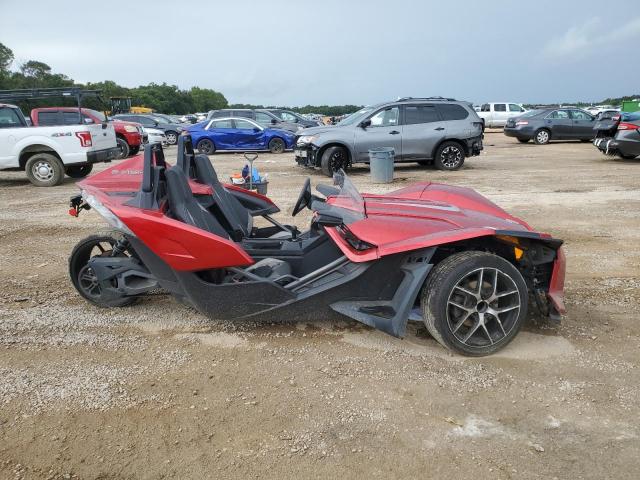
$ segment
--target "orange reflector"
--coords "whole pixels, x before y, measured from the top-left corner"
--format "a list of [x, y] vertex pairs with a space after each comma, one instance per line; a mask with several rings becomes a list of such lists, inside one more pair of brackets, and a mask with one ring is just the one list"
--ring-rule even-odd
[[520, 260], [522, 257], [524, 252], [522, 249], [515, 247], [514, 248], [514, 252], [516, 260]]

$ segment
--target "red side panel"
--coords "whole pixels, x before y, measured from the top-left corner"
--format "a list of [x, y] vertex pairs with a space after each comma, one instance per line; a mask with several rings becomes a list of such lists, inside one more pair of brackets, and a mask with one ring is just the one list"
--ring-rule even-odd
[[564, 303], [564, 286], [566, 266], [566, 257], [561, 246], [557, 251], [557, 257], [554, 263], [548, 294], [549, 299], [560, 314], [566, 314], [566, 309]]

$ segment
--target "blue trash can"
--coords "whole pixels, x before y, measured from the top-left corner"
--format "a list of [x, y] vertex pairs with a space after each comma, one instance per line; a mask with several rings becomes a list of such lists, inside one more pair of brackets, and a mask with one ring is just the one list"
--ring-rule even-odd
[[370, 168], [371, 175], [373, 183], [390, 183], [393, 181], [394, 163], [395, 152], [393, 147], [380, 147], [369, 150]]

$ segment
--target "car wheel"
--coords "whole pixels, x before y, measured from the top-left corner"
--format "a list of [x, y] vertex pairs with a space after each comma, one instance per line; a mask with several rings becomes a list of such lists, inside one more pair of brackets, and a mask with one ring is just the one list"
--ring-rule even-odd
[[461, 145], [456, 142], [448, 141], [443, 143], [437, 150], [434, 162], [435, 167], [440, 170], [447, 170], [452, 171], [461, 168], [464, 163], [465, 157], [464, 151]]
[[92, 164], [84, 164], [86, 165], [74, 166], [69, 166], [65, 168], [66, 175], [72, 178], [83, 178], [90, 174], [92, 170], [93, 166]]
[[503, 348], [515, 337], [525, 321], [527, 312], [528, 292], [524, 279], [518, 270], [509, 262], [503, 258], [486, 252], [468, 251], [452, 255], [436, 265], [427, 278], [421, 294], [421, 307], [426, 328], [433, 337], [445, 347], [467, 356], [481, 356], [493, 353]]
[[105, 298], [94, 271], [87, 265], [89, 260], [94, 257], [99, 256], [104, 257], [112, 255], [113, 247], [117, 244], [118, 239], [111, 235], [92, 235], [80, 241], [74, 248], [69, 259], [69, 273], [73, 284], [80, 295], [94, 305], [101, 307], [118, 307], [131, 304], [136, 301], [136, 297], [126, 296], [113, 298], [112, 296]]
[[215, 145], [211, 140], [207, 139], [201, 139], [197, 144], [197, 148], [199, 152], [208, 155], [215, 153], [216, 149]]
[[545, 129], [539, 129], [535, 134], [534, 138], [534, 142], [539, 145], [541, 145], [548, 144], [551, 138], [551, 135], [549, 130]]
[[119, 137], [116, 138], [117, 144], [118, 149], [119, 147], [119, 152], [116, 158], [119, 159], [123, 159], [128, 157], [130, 152], [130, 149], [128, 143], [123, 139]]
[[529, 142], [529, 139], [519, 138], [518, 137], [518, 141], [521, 143], [525, 144]]
[[59, 158], [52, 154], [48, 153], [40, 153], [34, 155], [27, 160], [25, 167], [26, 175], [32, 184], [39, 187], [47, 187], [59, 185], [64, 180], [64, 167]]
[[131, 147], [130, 150], [130, 155], [135, 155], [139, 153], [141, 147], [138, 145], [139, 146]]
[[166, 139], [167, 143], [170, 145], [176, 145], [178, 142], [178, 132], [168, 131], [166, 133], [165, 131]]
[[349, 162], [349, 157], [346, 150], [341, 147], [329, 147], [324, 152], [320, 161], [320, 167], [323, 173], [328, 177], [333, 177], [333, 173], [341, 169], [346, 169]]
[[638, 155], [624, 154], [620, 154], [621, 158], [628, 160], [635, 159], [637, 156]]
[[275, 137], [270, 140], [268, 144], [268, 148], [271, 153], [278, 154], [283, 153], [285, 150], [285, 142], [280, 138], [279, 137]]

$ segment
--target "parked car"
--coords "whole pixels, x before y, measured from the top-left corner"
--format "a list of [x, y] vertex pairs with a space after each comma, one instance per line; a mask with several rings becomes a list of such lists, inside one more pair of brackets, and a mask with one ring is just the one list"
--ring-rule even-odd
[[515, 103], [502, 102], [500, 103], [486, 103], [481, 106], [479, 112], [477, 112], [478, 116], [482, 119], [484, 126], [489, 128], [502, 127], [506, 125], [508, 119], [520, 116], [527, 111], [522, 105]]
[[508, 120], [504, 130], [506, 136], [517, 138], [522, 143], [526, 143], [532, 139], [539, 145], [546, 144], [553, 140], [575, 140], [590, 141], [594, 136], [593, 129], [595, 117], [583, 110], [574, 108], [551, 108], [547, 109], [532, 110], [517, 118]]
[[168, 144], [166, 136], [162, 129], [147, 127], [142, 127], [147, 135], [148, 139], [148, 143], [161, 143], [163, 146]]
[[319, 126], [323, 125], [322, 121], [307, 119], [296, 113], [288, 110], [278, 109], [269, 109], [269, 111], [275, 115], [281, 120], [285, 122], [296, 124], [304, 128], [310, 127]]
[[[109, 120], [102, 112], [96, 110], [81, 108], [82, 118], [79, 117], [79, 111], [77, 107], [49, 107], [32, 109], [30, 114], [33, 126], [73, 125], [78, 123], [91, 124], [100, 124]], [[141, 125], [136, 123], [119, 120], [113, 120], [113, 124], [116, 135], [116, 141], [120, 152], [117, 158], [121, 159], [138, 153], [142, 144], [147, 141]]]
[[151, 114], [118, 114], [112, 118], [139, 123], [146, 128], [148, 127], [162, 130], [166, 136], [167, 142], [169, 145], [173, 145], [177, 144], [178, 136], [185, 130], [187, 126], [181, 124], [169, 122], [163, 118], [155, 116]]
[[273, 153], [281, 153], [288, 149], [292, 149], [296, 138], [291, 132], [279, 129], [266, 128], [251, 119], [227, 117], [225, 118], [216, 118], [196, 124], [188, 128], [192, 138], [193, 144], [200, 152], [209, 155], [219, 150], [243, 151], [260, 150], [267, 150]]
[[594, 116], [598, 116], [601, 113], [607, 111], [615, 111], [620, 112], [620, 109], [610, 105], [597, 105], [599, 106], [594, 106], [586, 107], [584, 110]]
[[640, 155], [640, 112], [632, 113], [619, 113], [608, 118], [605, 114], [597, 121], [594, 127], [594, 135], [595, 133], [594, 145], [603, 153], [607, 155], [614, 155], [626, 159], [633, 159]]
[[213, 110], [209, 112], [207, 119], [219, 118], [236, 117], [249, 119], [254, 121], [266, 128], [276, 128], [286, 130], [294, 133], [301, 129], [299, 125], [292, 123], [283, 121], [275, 115], [267, 110], [261, 109], [222, 109], [220, 110]]
[[0, 170], [24, 170], [30, 182], [38, 187], [53, 186], [62, 183], [65, 174], [73, 178], [83, 178], [91, 172], [93, 164], [99, 162], [108, 162], [117, 157], [119, 150], [116, 144], [116, 136], [113, 124], [109, 122], [97, 124], [82, 124], [30, 127], [21, 111], [17, 106], [9, 104], [0, 104]]
[[320, 167], [325, 175], [330, 176], [336, 171], [357, 163], [369, 163], [368, 150], [377, 147], [394, 147], [396, 162], [416, 162], [423, 165], [430, 163], [443, 170], [457, 170], [464, 164], [465, 157], [479, 155], [482, 148], [482, 122], [469, 103], [440, 97], [422, 98], [407, 97], [398, 100], [365, 107], [345, 118], [335, 126], [311, 127], [300, 132], [296, 142], [295, 159], [298, 164], [310, 167]]

